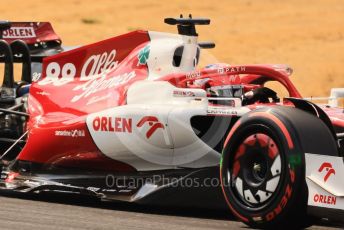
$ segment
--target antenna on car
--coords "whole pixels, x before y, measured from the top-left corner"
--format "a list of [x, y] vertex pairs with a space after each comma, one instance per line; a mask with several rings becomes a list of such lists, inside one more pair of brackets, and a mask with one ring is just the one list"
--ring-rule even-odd
[[195, 25], [209, 25], [210, 23], [210, 19], [204, 18], [192, 18], [192, 16], [190, 13], [188, 18], [183, 18], [183, 16], [181, 13], [180, 18], [165, 18], [164, 21], [166, 24], [173, 25], [177, 25], [178, 31], [178, 33], [181, 35], [192, 36], [197, 36]]
[[[184, 18], [182, 13], [179, 18], [165, 18], [164, 21], [166, 24], [173, 25], [177, 25], [179, 35], [192, 36], [198, 36], [195, 25], [209, 25], [210, 23], [210, 19], [206, 18], [192, 18], [192, 14], [189, 14], [188, 18]], [[200, 48], [206, 49], [210, 49], [215, 47], [215, 43], [211, 42], [199, 42], [198, 44]]]

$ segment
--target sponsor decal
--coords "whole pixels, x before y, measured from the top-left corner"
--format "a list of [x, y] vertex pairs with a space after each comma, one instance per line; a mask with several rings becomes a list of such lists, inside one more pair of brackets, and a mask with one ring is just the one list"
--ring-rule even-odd
[[326, 182], [332, 174], [335, 175], [336, 171], [335, 173], [335, 169], [333, 169], [332, 164], [328, 162], [324, 162], [320, 167], [318, 170], [319, 173], [323, 172], [324, 170], [326, 173], [324, 177], [324, 182]]
[[36, 36], [35, 32], [33, 27], [11, 27], [10, 29], [3, 31], [3, 38], [9, 38], [7, 39], [16, 38], [35, 38]]
[[95, 75], [98, 75], [114, 69], [118, 67], [118, 61], [115, 61], [116, 54], [116, 50], [114, 48], [113, 50], [108, 53], [109, 52], [104, 52], [101, 54], [96, 54], [89, 57], [85, 62], [82, 68], [80, 80], [83, 81], [93, 79]]
[[75, 129], [77, 130], [56, 130], [55, 132], [55, 136], [72, 137], [74, 138], [79, 137], [85, 137], [85, 130], [79, 130]]
[[280, 214], [287, 204], [292, 195], [293, 191], [293, 189], [292, 187], [295, 181], [295, 172], [291, 169], [289, 169], [290, 181], [291, 183], [287, 185], [285, 192], [279, 203], [276, 208], [265, 216], [266, 221], [270, 221], [277, 217]]
[[165, 129], [165, 125], [160, 122], [157, 117], [151, 116], [145, 116], [137, 123], [137, 127], [139, 128], [146, 124], [151, 127], [147, 130], [146, 136], [148, 140], [153, 134], [154, 134], [156, 130], [161, 129]]
[[317, 203], [327, 204], [332, 205], [336, 205], [336, 197], [334, 196], [329, 195], [327, 196], [328, 195], [315, 194], [313, 198], [314, 202]]
[[190, 72], [186, 74], [186, 78], [188, 79], [192, 79], [197, 78], [201, 76], [201, 72], [199, 71], [193, 71], [195, 72]]
[[194, 92], [190, 91], [186, 91], [174, 90], [173, 92], [173, 96], [176, 97], [194, 97], [196, 96]]
[[[234, 110], [222, 109], [215, 109], [211, 108], [213, 109], [207, 109], [207, 114], [210, 115], [230, 115], [228, 116], [238, 115], [238, 111]], [[235, 101], [233, 104], [231, 104], [229, 105], [234, 107]]]
[[131, 118], [111, 117], [95, 117], [92, 123], [93, 125], [93, 129], [96, 131], [111, 132], [115, 132], [119, 133], [121, 132], [128, 133], [132, 133], [132, 120]]
[[105, 75], [99, 78], [93, 79], [90, 80], [81, 85], [79, 85], [72, 89], [75, 91], [80, 90], [83, 92], [81, 94], [74, 96], [71, 100], [71, 102], [76, 102], [80, 100], [82, 98], [87, 98], [92, 95], [105, 90], [114, 88], [124, 84], [128, 82], [136, 76], [136, 75], [135, 71], [131, 71], [131, 72], [111, 77], [112, 78], [106, 79]]
[[44, 96], [49, 96], [50, 94], [50, 93], [43, 91], [39, 91], [41, 92], [37, 92], [36, 94]]
[[229, 72], [242, 72], [246, 71], [246, 67], [244, 66], [231, 67], [227, 66], [229, 67], [218, 68], [217, 71], [219, 74], [223, 74]]
[[[106, 132], [119, 133], [132, 134], [133, 132], [138, 133], [142, 133], [149, 140], [158, 130], [162, 130], [162, 134], [165, 141], [166, 145], [170, 145], [171, 141], [169, 138], [167, 131], [164, 124], [160, 122], [158, 118], [154, 116], [146, 116], [140, 119], [137, 123], [133, 125], [133, 119], [131, 118], [116, 117], [106, 116], [98, 116], [93, 119], [92, 124], [93, 130], [96, 132]], [[132, 129], [135, 125], [134, 130]]]
[[[238, 99], [234, 98], [234, 99], [225, 100], [226, 104], [226, 106], [209, 106], [207, 109], [207, 115], [213, 115], [218, 116], [216, 115], [223, 116], [241, 116], [249, 112], [251, 110], [249, 109], [244, 107], [240, 107], [240, 103], [241, 103], [240, 99]], [[212, 101], [211, 97], [207, 99], [210, 101]]]
[[[80, 77], [80, 81], [87, 81], [95, 79], [101, 77], [105, 74], [115, 69], [118, 65], [118, 61], [115, 61], [116, 53], [115, 49], [109, 52], [104, 52], [100, 54], [96, 54], [91, 56], [86, 60], [81, 69]], [[52, 84], [55, 86], [61, 86], [73, 81], [76, 76], [77, 70], [75, 64], [71, 63], [60, 64], [56, 62], [52, 62], [47, 65], [45, 72], [45, 78], [38, 82], [39, 85], [45, 85]]]
[[144, 65], [146, 64], [149, 57], [150, 51], [150, 45], [145, 46], [143, 49], [142, 48], [138, 54], [138, 65]]
[[284, 195], [280, 201], [280, 202], [277, 206], [273, 211], [266, 215], [266, 220], [270, 221], [280, 214], [288, 202], [289, 198], [290, 198], [292, 193], [292, 189], [290, 185], [288, 185], [286, 189], [286, 191]]
[[41, 78], [41, 73], [35, 72], [33, 73], [32, 74], [32, 81], [35, 82], [39, 81]]

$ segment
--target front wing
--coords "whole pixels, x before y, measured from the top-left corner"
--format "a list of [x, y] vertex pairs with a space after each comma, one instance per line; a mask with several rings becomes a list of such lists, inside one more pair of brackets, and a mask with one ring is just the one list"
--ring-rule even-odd
[[336, 219], [342, 219], [344, 215], [344, 165], [342, 157], [337, 157], [324, 155], [320, 155], [305, 153], [306, 165], [306, 180], [308, 188], [308, 210], [311, 215]]

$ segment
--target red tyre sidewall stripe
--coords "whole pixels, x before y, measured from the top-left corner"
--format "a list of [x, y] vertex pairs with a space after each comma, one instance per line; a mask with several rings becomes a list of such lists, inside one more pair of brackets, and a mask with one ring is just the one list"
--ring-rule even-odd
[[224, 189], [225, 185], [223, 184], [222, 167], [220, 167], [220, 178], [222, 191], [224, 195], [225, 200], [228, 206], [234, 215], [235, 215], [240, 219], [243, 221], [248, 223], [249, 221], [248, 219], [240, 214], [233, 208], [228, 199], [226, 193]]
[[264, 117], [271, 120], [280, 128], [287, 140], [288, 145], [289, 149], [293, 149], [294, 148], [294, 144], [290, 135], [290, 134], [284, 124], [275, 116], [270, 113], [264, 112], [257, 112], [249, 115], [249, 117]]
[[224, 144], [224, 148], [227, 146], [228, 142], [229, 141], [231, 137], [239, 126], [240, 126], [241, 122], [240, 120], [236, 122], [229, 133], [226, 139]]
[[[286, 139], [288, 144], [289, 149], [293, 149], [294, 148], [294, 144], [292, 140], [291, 136], [286, 127], [279, 118], [268, 112], [256, 112], [251, 114], [250, 113], [249, 117], [263, 117], [271, 120], [280, 128]], [[249, 222], [249, 219], [243, 216], [236, 211], [230, 203], [227, 197], [223, 180], [222, 169], [222, 164], [220, 167], [220, 174], [221, 188], [224, 195], [225, 200], [228, 206], [234, 215], [235, 215], [244, 222]], [[228, 135], [225, 141], [224, 145], [224, 149], [225, 149], [230, 139], [236, 130], [237, 130], [241, 123], [240, 119], [239, 121], [236, 122], [236, 123], [231, 130]], [[290, 196], [286, 199], [289, 200]]]
[[[224, 188], [225, 186], [223, 182], [222, 167], [221, 165], [220, 168], [220, 174], [221, 188], [224, 195], [225, 200], [232, 213], [238, 217], [241, 220], [248, 223], [249, 221], [248, 219], [240, 214], [233, 208], [228, 199]], [[231, 130], [226, 139], [224, 145], [224, 147], [226, 147], [231, 137], [239, 126], [240, 126], [241, 122], [240, 120], [238, 121], [237, 121]]]

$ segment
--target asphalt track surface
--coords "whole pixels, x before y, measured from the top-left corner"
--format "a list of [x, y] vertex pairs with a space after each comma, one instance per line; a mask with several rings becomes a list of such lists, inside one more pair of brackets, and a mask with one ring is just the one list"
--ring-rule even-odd
[[[51, 194], [31, 195], [0, 192], [0, 229], [9, 229], [13, 230], [20, 229], [28, 229], [32, 230], [41, 229], [126, 229], [155, 229], [159, 230], [176, 229], [224, 229], [228, 230], [237, 229], [248, 229], [245, 225], [234, 220], [229, 213], [216, 211], [152, 207], [135, 205], [125, 203], [103, 202], [85, 197], [70, 195]], [[316, 225], [308, 229], [344, 229], [344, 224], [334, 223], [323, 221]]]

